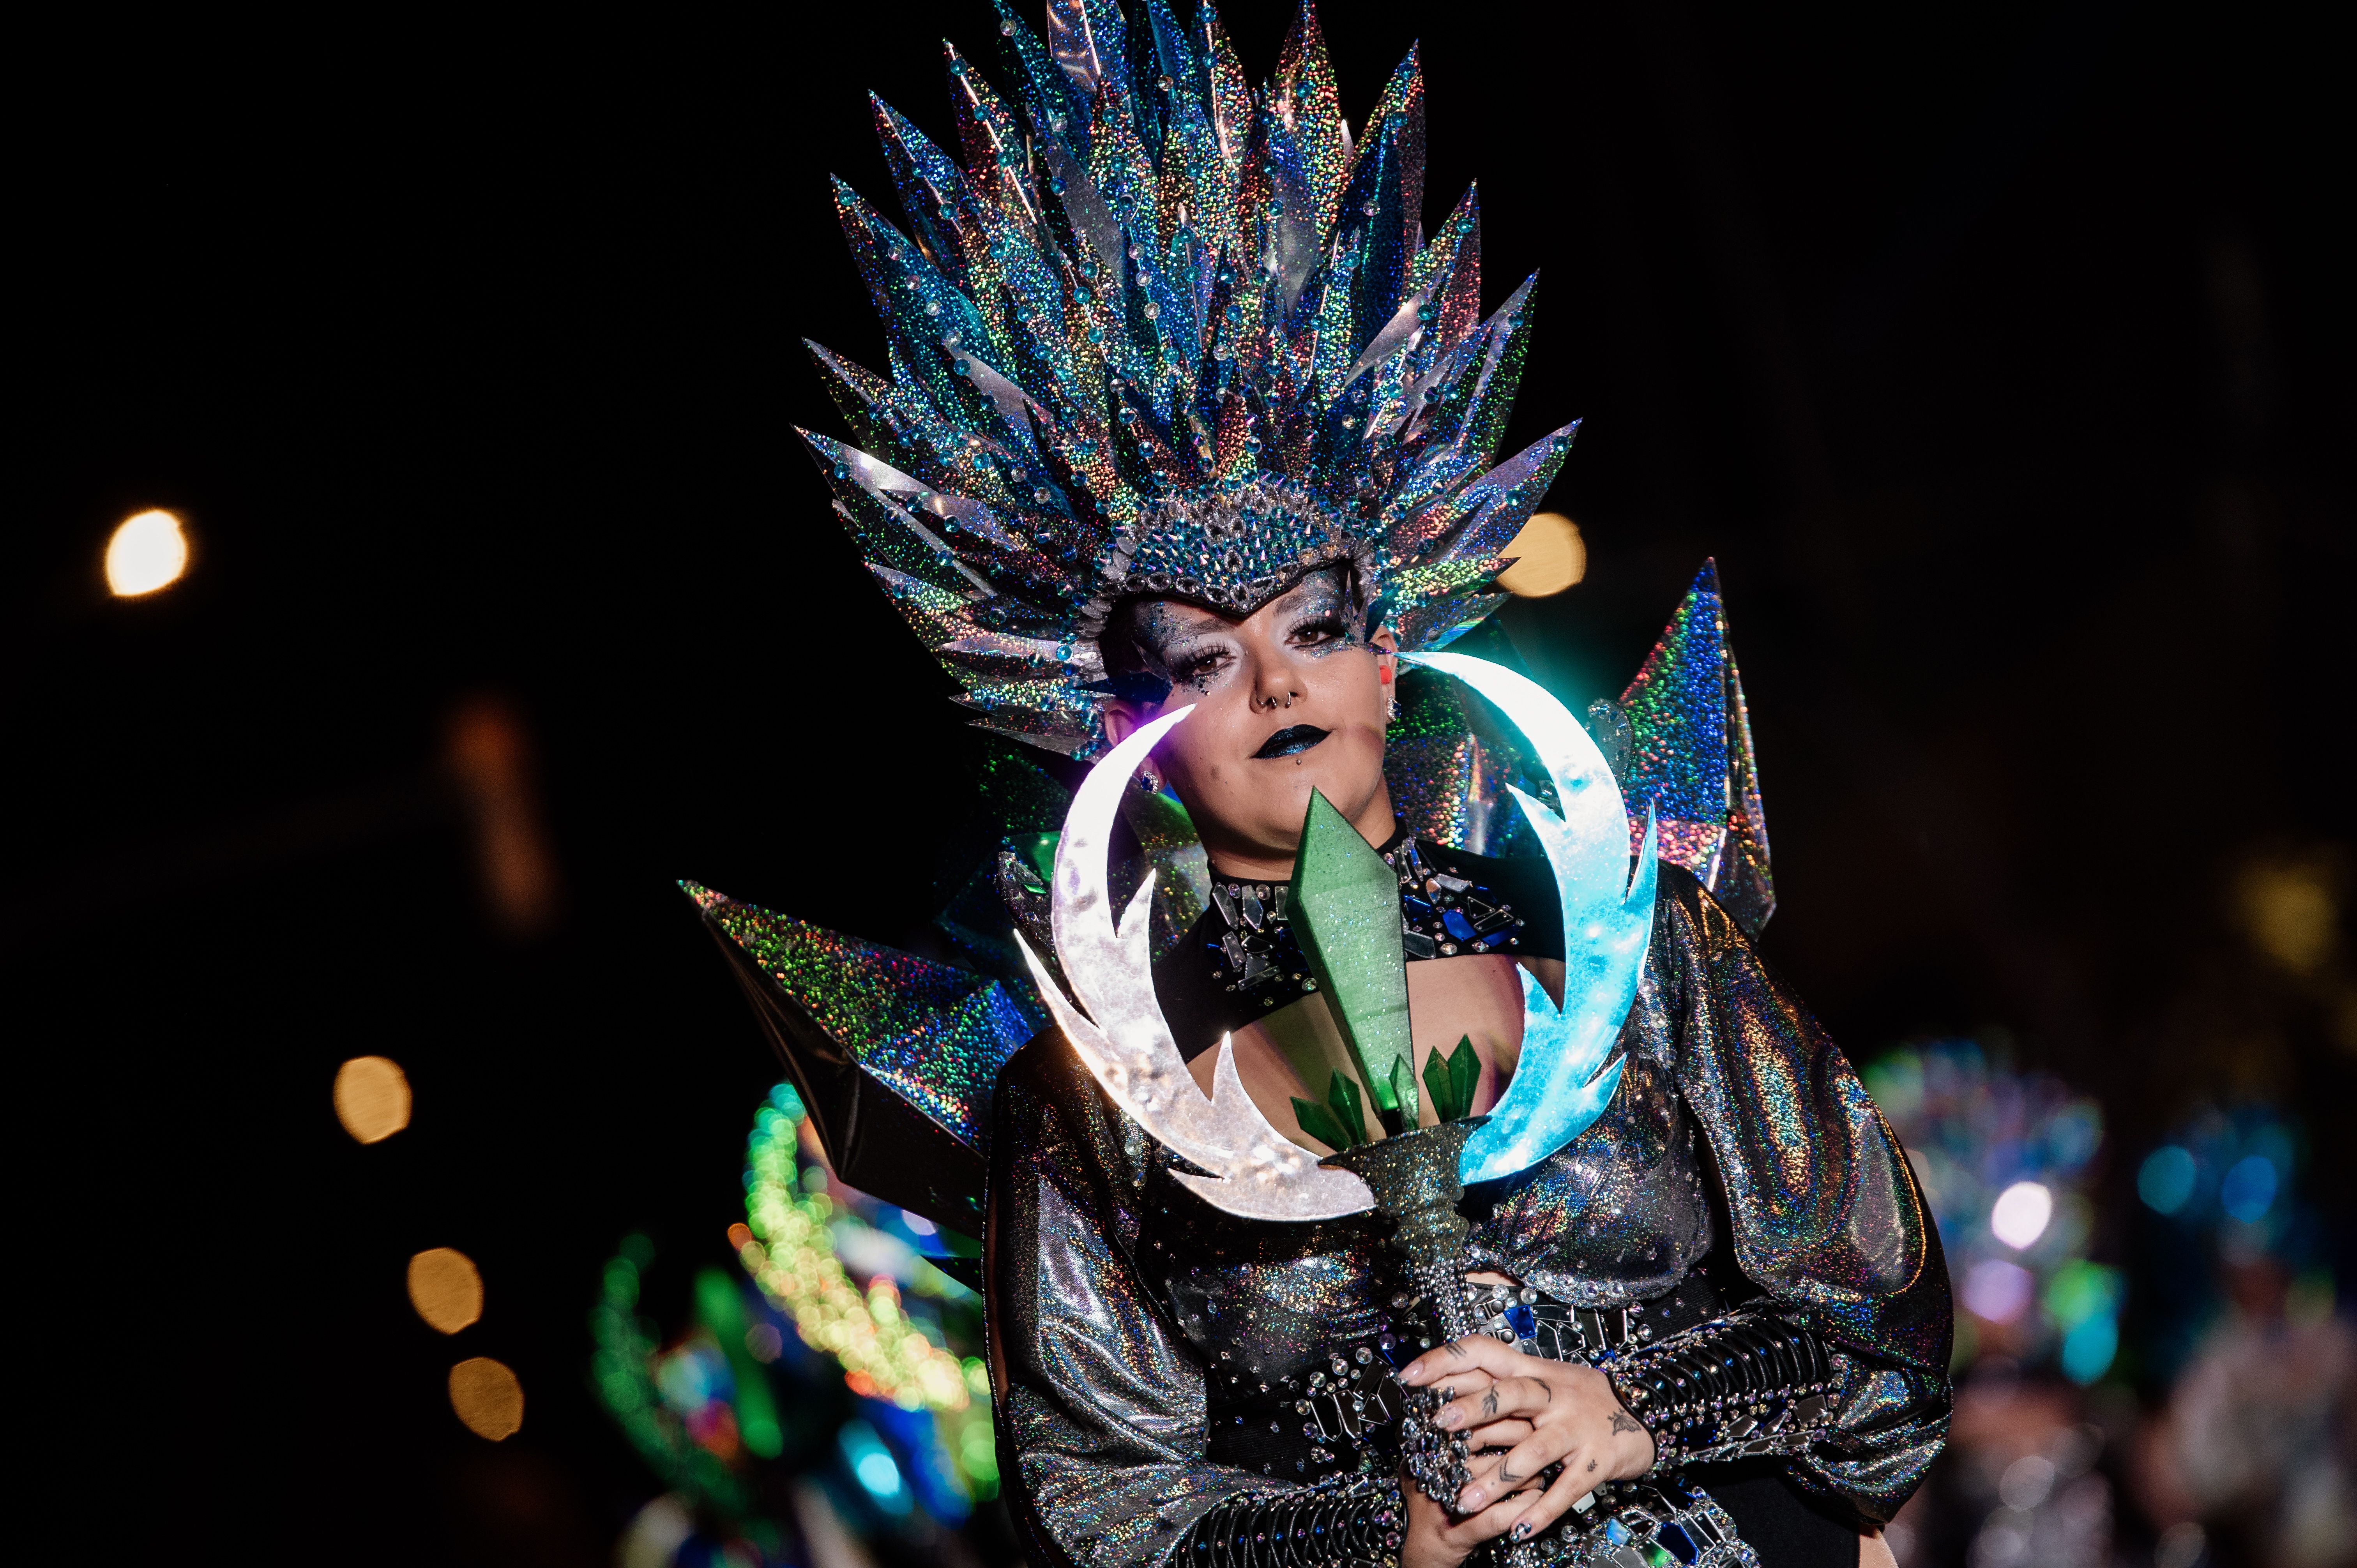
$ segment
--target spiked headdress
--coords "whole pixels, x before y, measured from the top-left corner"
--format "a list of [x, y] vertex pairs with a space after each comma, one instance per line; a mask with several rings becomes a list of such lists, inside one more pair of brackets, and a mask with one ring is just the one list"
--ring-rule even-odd
[[1480, 318], [1478, 211], [1470, 190], [1433, 237], [1422, 233], [1425, 131], [1422, 77], [1411, 50], [1354, 145], [1313, 10], [1304, 4], [1270, 85], [1252, 91], [1209, 0], [1184, 27], [1166, 0], [1049, 0], [1045, 42], [995, 0], [1022, 102], [1020, 117], [953, 48], [948, 60], [963, 167], [879, 101], [874, 113], [909, 228], [903, 233], [838, 181], [843, 227], [888, 333], [888, 377], [811, 346], [858, 446], [805, 433], [869, 568], [988, 726], [1071, 755], [1100, 750], [1098, 632], [1124, 596], [1173, 596], [1242, 616], [1326, 563], [1351, 561], [1378, 615], [1409, 651], [1440, 648], [1496, 607], [1499, 552], [1524, 524], [1569, 448], [1572, 426], [1492, 467], [1526, 349], [1533, 279]]

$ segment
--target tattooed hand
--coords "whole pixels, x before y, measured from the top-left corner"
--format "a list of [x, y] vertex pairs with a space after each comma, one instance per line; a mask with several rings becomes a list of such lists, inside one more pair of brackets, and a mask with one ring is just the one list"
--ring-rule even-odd
[[[1469, 1462], [1472, 1477], [1455, 1502], [1467, 1525], [1495, 1519], [1495, 1532], [1519, 1541], [1551, 1524], [1603, 1482], [1641, 1477], [1655, 1461], [1651, 1434], [1623, 1408], [1602, 1373], [1589, 1368], [1525, 1355], [1487, 1337], [1476, 1337], [1431, 1349], [1400, 1371], [1403, 1383], [1438, 1386], [1448, 1399], [1432, 1419], [1441, 1429], [1467, 1434], [1474, 1452]], [[1560, 1463], [1561, 1475], [1541, 1492], [1534, 1485], [1543, 1469]]]

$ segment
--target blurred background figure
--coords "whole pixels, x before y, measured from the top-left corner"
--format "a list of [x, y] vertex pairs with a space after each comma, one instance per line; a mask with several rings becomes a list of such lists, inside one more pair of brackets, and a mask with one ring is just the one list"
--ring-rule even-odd
[[2140, 1498], [2159, 1534], [2158, 1561], [2177, 1568], [2201, 1561], [2309, 1565], [2357, 1563], [2357, 1332], [2339, 1312], [2320, 1217], [2300, 1199], [2296, 1131], [2264, 1107], [2203, 1113], [2144, 1160], [2136, 1180], [2154, 1291], [2147, 1316], [2153, 1369], [2168, 1380], [2165, 1400], [2141, 1433], [2135, 1467]]
[[2112, 1562], [2115, 1487], [2102, 1465], [2112, 1442], [2098, 1415], [2116, 1391], [2098, 1388], [2115, 1367], [2124, 1291], [2121, 1271], [2088, 1257], [2098, 1215], [2091, 1196], [2106, 1145], [2101, 1107], [2049, 1074], [2016, 1072], [1975, 1041], [1950, 1041], [1888, 1052], [1864, 1076], [1906, 1149], [1938, 1220], [1958, 1304], [1955, 1364], [1961, 1380], [1948, 1452], [1888, 1533], [1900, 1564], [1969, 1563], [1975, 1568], [2102, 1568]]
[[[2008, 1047], [1952, 1040], [1886, 1053], [1865, 1075], [1908, 1151], [1939, 1220], [1958, 1300], [1957, 1403], [1947, 1454], [1889, 1533], [1900, 1563], [1992, 1568], [2151, 1563], [2158, 1568], [2357, 1562], [2357, 1333], [2337, 1307], [2330, 1222], [2305, 1197], [2299, 1126], [2264, 1104], [2203, 1110], [2136, 1163], [2114, 1159], [2099, 1105], [2048, 1073], [2014, 1071]], [[2105, 1214], [2105, 1193], [2134, 1197]]]
[[652, 1243], [634, 1233], [607, 1264], [590, 1326], [597, 1347], [589, 1369], [600, 1403], [665, 1490], [633, 1518], [617, 1552], [625, 1568], [863, 1568], [906, 1563], [967, 1568], [1017, 1562], [1011, 1531], [993, 1507], [998, 1482], [978, 1294], [961, 1279], [979, 1266], [931, 1221], [852, 1189], [831, 1173], [794, 1086], [781, 1081], [757, 1110], [745, 1156], [745, 1219], [726, 1227], [736, 1264], [696, 1270], [683, 1318], [669, 1324], [650, 1313], [644, 1281], [659, 1265]]

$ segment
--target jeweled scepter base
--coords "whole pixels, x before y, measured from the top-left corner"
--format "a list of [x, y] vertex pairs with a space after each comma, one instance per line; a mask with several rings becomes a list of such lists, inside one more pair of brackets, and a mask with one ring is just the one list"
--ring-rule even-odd
[[[1349, 1170], [1363, 1179], [1373, 1195], [1377, 1213], [1394, 1223], [1393, 1243], [1406, 1253], [1412, 1293], [1432, 1311], [1440, 1343], [1465, 1338], [1478, 1330], [1463, 1290], [1462, 1269], [1469, 1225], [1457, 1210], [1463, 1193], [1459, 1163], [1467, 1138], [1486, 1118], [1473, 1117], [1414, 1130], [1329, 1155], [1319, 1163]], [[1403, 1467], [1418, 1488], [1454, 1511], [1456, 1498], [1470, 1479], [1466, 1439], [1434, 1427], [1431, 1419], [1444, 1401], [1438, 1386], [1405, 1389], [1408, 1417], [1403, 1423]]]

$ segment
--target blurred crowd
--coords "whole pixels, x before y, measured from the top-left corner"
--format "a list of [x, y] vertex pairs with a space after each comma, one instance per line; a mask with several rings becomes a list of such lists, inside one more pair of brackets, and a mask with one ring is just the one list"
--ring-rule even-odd
[[[1938, 1217], [1958, 1298], [1957, 1402], [1948, 1453], [1888, 1533], [1900, 1563], [2040, 1568], [2120, 1563], [2325, 1565], [2357, 1562], [2357, 1334], [2339, 1307], [2330, 1231], [2302, 1190], [2307, 1157], [2301, 1124], [2265, 1103], [2202, 1109], [2158, 1147], [2132, 1154], [2109, 1147], [2098, 1107], [2048, 1075], [2010, 1071], [2001, 1053], [1962, 1040], [1894, 1051], [1869, 1068], [1868, 1079], [1907, 1147]], [[2115, 1190], [2127, 1199], [2106, 1212], [2100, 1199]]]

